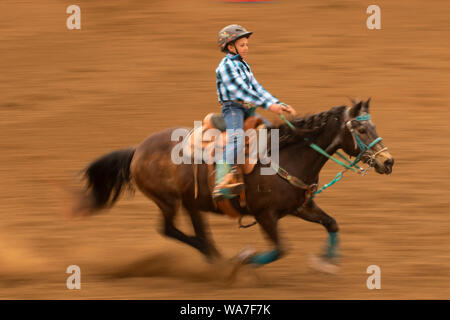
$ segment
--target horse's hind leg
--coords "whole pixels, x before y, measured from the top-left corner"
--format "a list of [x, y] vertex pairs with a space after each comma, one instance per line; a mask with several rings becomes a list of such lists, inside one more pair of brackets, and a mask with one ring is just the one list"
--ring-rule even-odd
[[325, 213], [321, 208], [316, 205], [314, 201], [312, 201], [300, 211], [297, 212], [296, 216], [308, 221], [318, 223], [324, 226], [328, 232], [329, 236], [326, 248], [323, 257], [327, 259], [332, 259], [338, 257], [338, 226], [335, 219]]
[[221, 255], [215, 246], [203, 217], [202, 217], [200, 212], [196, 210], [186, 208], [190, 216], [197, 239], [201, 242], [202, 249], [200, 251], [205, 254], [205, 255], [211, 262], [215, 258], [220, 258]]
[[184, 233], [174, 226], [174, 219], [178, 209], [178, 203], [180, 202], [175, 199], [172, 201], [164, 201], [161, 199], [154, 199], [163, 214], [163, 234], [169, 237], [176, 239], [189, 245], [195, 248], [208, 257], [209, 256], [209, 252], [205, 244], [204, 240], [196, 236], [189, 236]]

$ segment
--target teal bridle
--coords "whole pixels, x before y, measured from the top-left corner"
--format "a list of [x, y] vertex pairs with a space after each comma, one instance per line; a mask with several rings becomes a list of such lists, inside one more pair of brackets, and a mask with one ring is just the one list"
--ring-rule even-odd
[[[386, 146], [370, 155], [369, 154], [368, 165], [366, 169], [361, 168], [358, 164], [361, 160], [361, 157], [364, 155], [376, 145], [382, 141], [381, 136], [375, 139], [367, 145], [363, 141], [355, 129], [352, 125], [352, 121], [355, 120], [359, 122], [367, 121], [371, 120], [370, 114], [366, 113], [345, 121], [345, 126], [350, 132], [354, 141], [354, 148], [359, 147], [360, 152], [352, 162], [349, 158], [337, 151], [335, 153], [346, 162], [344, 162], [334, 157], [313, 142], [308, 145], [313, 149], [331, 160], [344, 167], [344, 170], [340, 171], [330, 183], [326, 184], [317, 190], [317, 184], [308, 185], [299, 179], [290, 175], [282, 168], [278, 167], [278, 174], [295, 186], [308, 190], [303, 206], [313, 199], [313, 197], [342, 179], [344, 173], [348, 170], [350, 170], [362, 175], [365, 175], [375, 162], [375, 157], [380, 153], [387, 150]], [[281, 114], [281, 118], [291, 129], [295, 130], [295, 126]], [[346, 118], [349, 118], [349, 109], [346, 109]]]
[[[358, 146], [361, 152], [358, 154], [353, 162], [349, 162], [351, 167], [355, 167], [359, 170], [357, 172], [364, 175], [368, 170], [374, 164], [375, 158], [378, 154], [387, 150], [386, 146], [376, 152], [369, 155], [369, 161], [368, 159], [369, 167], [365, 170], [356, 165], [363, 155], [368, 151], [374, 147], [374, 146], [382, 141], [381, 137], [376, 138], [368, 145], [365, 144], [360, 137], [357, 132], [352, 126], [352, 119], [346, 121], [346, 127], [351, 133], [354, 141], [355, 147]], [[370, 114], [366, 113], [353, 118], [358, 122], [369, 121], [371, 120]], [[341, 153], [335, 152], [342, 158], [344, 157]], [[345, 113], [348, 115], [348, 108]]]

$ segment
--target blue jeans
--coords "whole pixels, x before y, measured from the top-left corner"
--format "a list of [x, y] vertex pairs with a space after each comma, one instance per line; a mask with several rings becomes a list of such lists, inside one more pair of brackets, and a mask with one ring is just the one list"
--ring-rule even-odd
[[244, 108], [241, 104], [233, 102], [227, 102], [222, 105], [222, 114], [224, 118], [226, 124], [227, 132], [227, 141], [225, 151], [223, 155], [223, 161], [231, 165], [236, 164], [237, 162], [237, 155], [244, 151], [245, 143], [243, 132], [244, 124], [245, 119], [250, 116], [256, 116], [262, 119], [266, 125], [272, 125], [269, 121], [260, 115], [255, 112], [253, 112], [249, 109]]

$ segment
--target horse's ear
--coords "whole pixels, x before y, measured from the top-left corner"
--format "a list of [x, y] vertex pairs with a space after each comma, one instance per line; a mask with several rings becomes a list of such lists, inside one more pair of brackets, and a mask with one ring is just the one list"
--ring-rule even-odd
[[365, 112], [369, 113], [369, 107], [371, 99], [370, 97], [364, 104], [363, 109]]
[[349, 113], [350, 117], [354, 118], [359, 115], [361, 108], [364, 102], [360, 101], [358, 103], [354, 104], [352, 108], [350, 109]]
[[356, 100], [352, 98], [347, 96], [347, 98], [351, 101], [352, 105], [354, 105], [358, 102]]

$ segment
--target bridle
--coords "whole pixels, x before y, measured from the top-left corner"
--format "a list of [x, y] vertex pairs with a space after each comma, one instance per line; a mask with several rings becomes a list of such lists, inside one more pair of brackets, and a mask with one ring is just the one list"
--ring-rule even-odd
[[367, 164], [368, 162], [369, 167], [365, 169], [359, 168], [362, 175], [366, 174], [369, 169], [375, 165], [375, 160], [378, 155], [383, 152], [388, 150], [388, 148], [384, 147], [379, 150], [375, 152], [371, 150], [374, 146], [382, 141], [381, 137], [376, 138], [368, 145], [365, 144], [360, 137], [355, 129], [353, 127], [351, 122], [355, 120], [360, 122], [365, 121], [370, 121], [370, 114], [366, 113], [349, 119], [349, 109], [346, 109], [345, 114], [347, 120], [345, 120], [345, 127], [349, 130], [352, 135], [355, 151], [359, 146], [360, 152], [356, 157], [355, 160], [351, 163], [354, 167], [358, 163], [363, 155], [365, 155], [370, 149], [370, 154], [367, 155], [368, 159]]
[[[386, 146], [374, 153], [371, 149], [376, 145], [382, 141], [381, 136], [375, 139], [367, 145], [363, 141], [352, 125], [352, 121], [370, 121], [370, 114], [366, 113], [352, 118], [349, 115], [349, 109], [347, 108], [345, 112], [345, 117], [341, 130], [347, 128], [350, 132], [353, 138], [355, 151], [359, 147], [360, 151], [356, 158], [352, 161], [338, 151], [335, 151], [336, 154], [346, 162], [344, 162], [334, 157], [317, 145], [313, 143], [309, 143], [310, 147], [319, 153], [325, 156], [331, 160], [344, 167], [344, 170], [340, 171], [330, 183], [323, 185], [319, 190], [317, 184], [307, 184], [300, 179], [294, 176], [291, 176], [287, 171], [275, 164], [277, 168], [277, 174], [296, 187], [306, 190], [305, 200], [302, 206], [296, 210], [299, 210], [312, 200], [315, 195], [320, 193], [337, 182], [342, 179], [344, 173], [348, 170], [350, 170], [362, 175], [366, 175], [370, 168], [374, 166], [376, 156], [382, 152], [387, 150]], [[366, 155], [368, 151], [372, 152], [368, 156], [368, 166], [365, 170], [357, 164], [361, 161], [361, 157]], [[333, 141], [330, 146], [342, 145], [343, 141], [342, 140], [343, 132], [337, 136], [337, 140]], [[279, 117], [293, 130], [295, 130], [295, 126], [287, 119], [282, 115]], [[309, 141], [306, 137], [305, 141]]]

